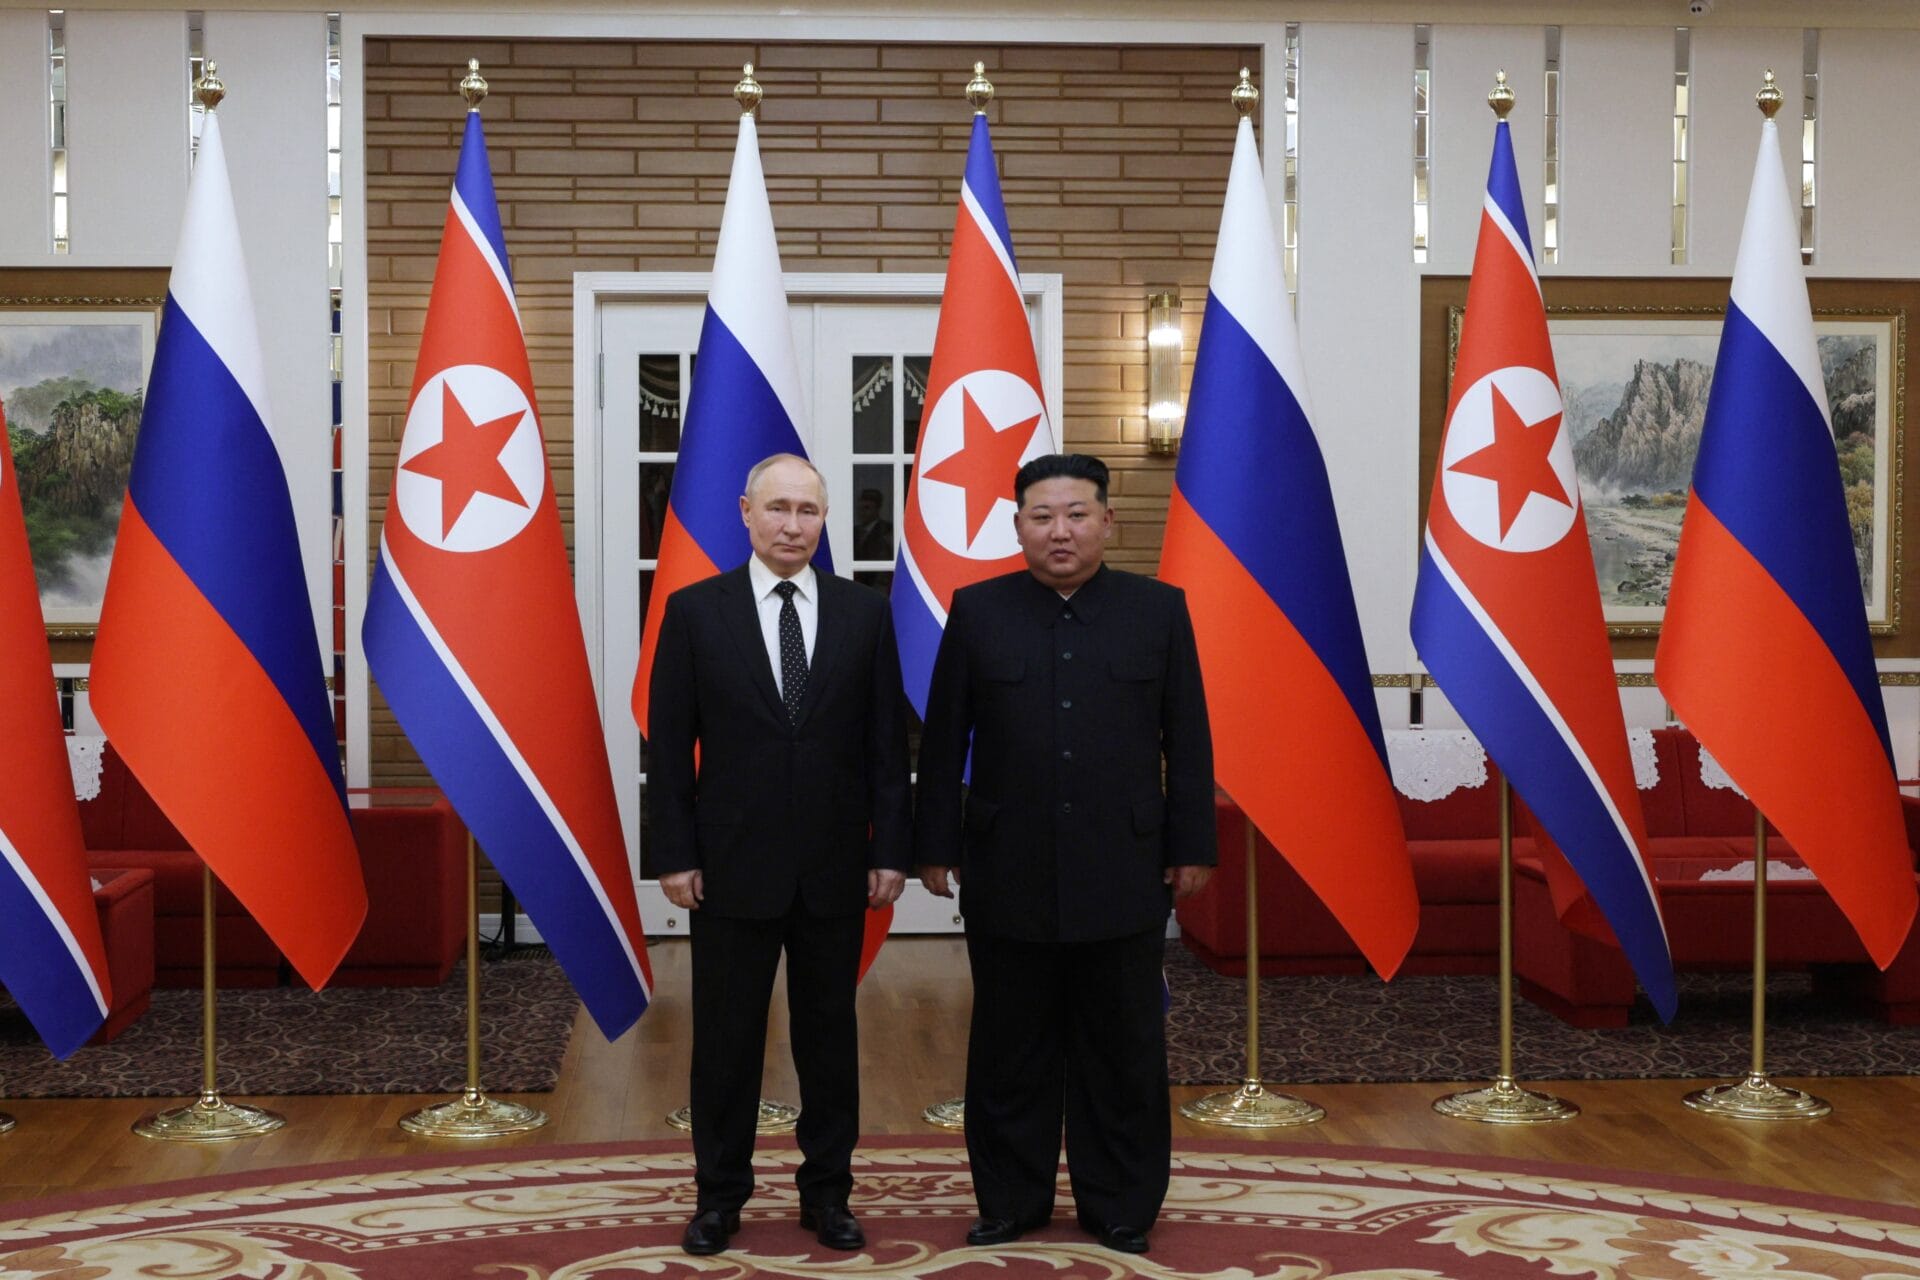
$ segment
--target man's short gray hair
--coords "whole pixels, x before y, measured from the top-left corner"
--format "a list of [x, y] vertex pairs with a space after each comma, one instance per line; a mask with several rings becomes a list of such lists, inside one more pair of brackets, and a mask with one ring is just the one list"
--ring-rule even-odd
[[813, 472], [819, 485], [822, 507], [826, 507], [828, 503], [828, 489], [825, 477], [810, 460], [800, 455], [791, 453], [778, 453], [761, 460], [751, 468], [746, 478], [744, 493], [750, 499], [762, 474], [774, 465], [784, 462], [796, 462]]

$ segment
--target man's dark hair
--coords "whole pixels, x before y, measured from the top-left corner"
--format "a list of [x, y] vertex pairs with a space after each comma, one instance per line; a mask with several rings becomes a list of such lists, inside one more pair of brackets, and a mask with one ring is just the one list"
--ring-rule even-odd
[[1050, 454], [1033, 458], [1019, 469], [1014, 482], [1016, 506], [1024, 509], [1026, 491], [1032, 485], [1049, 479], [1065, 477], [1090, 481], [1095, 485], [1099, 502], [1105, 506], [1108, 496], [1109, 468], [1100, 458], [1085, 454]]

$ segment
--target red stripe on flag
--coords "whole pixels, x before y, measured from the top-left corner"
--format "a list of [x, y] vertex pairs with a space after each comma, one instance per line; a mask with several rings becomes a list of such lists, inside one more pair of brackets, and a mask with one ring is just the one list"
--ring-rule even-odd
[[359, 855], [344, 806], [305, 732], [263, 669], [163, 547], [129, 500], [124, 509], [114, 554], [114, 579], [92, 659], [93, 709], [115, 748], [174, 825], [267, 932], [309, 984], [317, 989], [329, 979], [360, 930], [368, 908]]
[[678, 589], [716, 574], [721, 571], [679, 520], [670, 504], [664, 518], [656, 570], [646, 608], [639, 658], [631, 696], [633, 715], [642, 735], [646, 735], [651, 672], [667, 599]]
[[1219, 782], [1339, 919], [1377, 971], [1390, 979], [1412, 945], [1419, 921], [1419, 900], [1390, 779], [1369, 736], [1330, 671], [1267, 594], [1176, 489], [1171, 500], [1160, 576], [1185, 588], [1203, 668]]
[[865, 915], [862, 950], [856, 982], [864, 979], [889, 936], [895, 908], [890, 904], [877, 910], [868, 910]]
[[1882, 969], [1899, 953], [1919, 905], [1897, 784], [1875, 730], [1854, 689], [1818, 633], [1768, 573], [1694, 494], [1690, 497], [1656, 659], [1656, 681], [1681, 718], [1815, 872]]

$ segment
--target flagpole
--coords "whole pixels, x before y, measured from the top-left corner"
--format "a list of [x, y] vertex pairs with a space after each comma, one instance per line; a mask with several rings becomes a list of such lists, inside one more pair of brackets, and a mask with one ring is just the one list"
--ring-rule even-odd
[[1749, 1075], [1742, 1081], [1713, 1086], [1688, 1093], [1682, 1101], [1692, 1109], [1726, 1118], [1750, 1120], [1812, 1119], [1831, 1114], [1831, 1104], [1818, 1096], [1771, 1082], [1766, 1073], [1764, 1046], [1767, 960], [1767, 838], [1765, 817], [1756, 806], [1754, 844], [1754, 922], [1752, 996], [1752, 1045]]
[[[203, 918], [203, 1043], [202, 1084], [199, 1098], [193, 1103], [144, 1115], [131, 1127], [138, 1136], [165, 1141], [202, 1142], [224, 1141], [266, 1134], [285, 1126], [285, 1118], [274, 1111], [224, 1100], [217, 1087], [215, 878], [210, 867], [203, 862], [202, 914]], [[216, 66], [210, 61], [200, 87], [203, 102], [211, 108], [219, 99], [219, 82], [212, 77]]]
[[1494, 1124], [1533, 1124], [1568, 1120], [1580, 1114], [1577, 1105], [1558, 1097], [1524, 1088], [1515, 1082], [1513, 1059], [1513, 902], [1512, 797], [1505, 773], [1499, 778], [1499, 1074], [1491, 1085], [1443, 1096], [1432, 1103], [1435, 1112], [1454, 1118]]
[[[467, 874], [468, 938], [466, 954], [467, 1016], [467, 1082], [459, 1098], [419, 1108], [403, 1116], [398, 1123], [403, 1130], [423, 1136], [468, 1139], [495, 1137], [537, 1129], [549, 1122], [546, 1113], [523, 1104], [487, 1098], [480, 1085], [479, 941], [477, 846], [470, 831], [467, 842]], [[470, 72], [469, 79], [478, 79], [477, 68]], [[484, 97], [484, 80], [479, 91]]]

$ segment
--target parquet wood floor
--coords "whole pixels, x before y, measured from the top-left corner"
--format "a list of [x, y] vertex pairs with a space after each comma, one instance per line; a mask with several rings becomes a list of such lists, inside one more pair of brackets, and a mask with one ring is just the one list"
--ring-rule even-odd
[[[1832, 1100], [1835, 1114], [1821, 1121], [1757, 1125], [1701, 1117], [1680, 1104], [1692, 1081], [1540, 1082], [1580, 1105], [1584, 1114], [1571, 1122], [1539, 1128], [1500, 1128], [1445, 1119], [1429, 1106], [1447, 1087], [1424, 1084], [1317, 1086], [1302, 1090], [1329, 1111], [1320, 1124], [1263, 1134], [1209, 1129], [1176, 1117], [1176, 1138], [1229, 1137], [1248, 1143], [1335, 1143], [1582, 1163], [1617, 1170], [1628, 1183], [1634, 1170], [1704, 1177], [1920, 1206], [1920, 1078], [1884, 1077], [1795, 1081]], [[430, 1163], [435, 1151], [469, 1151], [462, 1144], [411, 1137], [396, 1126], [401, 1115], [432, 1098], [404, 1096], [310, 1096], [251, 1100], [284, 1113], [288, 1127], [266, 1138], [206, 1147], [151, 1142], [132, 1135], [129, 1125], [153, 1105], [149, 1099], [6, 1101], [19, 1126], [0, 1140], [0, 1202], [149, 1182], [362, 1158], [403, 1156]], [[962, 942], [952, 938], [907, 938], [891, 942], [861, 991], [864, 1131], [882, 1134], [932, 1134], [919, 1118], [923, 1106], [961, 1091], [970, 994]], [[689, 965], [684, 941], [655, 946], [656, 1004], [632, 1032], [608, 1045], [582, 1014], [555, 1093], [518, 1098], [549, 1111], [552, 1123], [538, 1132], [494, 1143], [499, 1148], [674, 1136], [663, 1117], [685, 1100], [690, 1022], [686, 999]], [[788, 1050], [784, 1000], [775, 998], [764, 1087], [768, 1096], [798, 1100]], [[1175, 1089], [1175, 1103], [1205, 1090]], [[1488, 1064], [1494, 1063], [1493, 1027], [1488, 1028]]]

